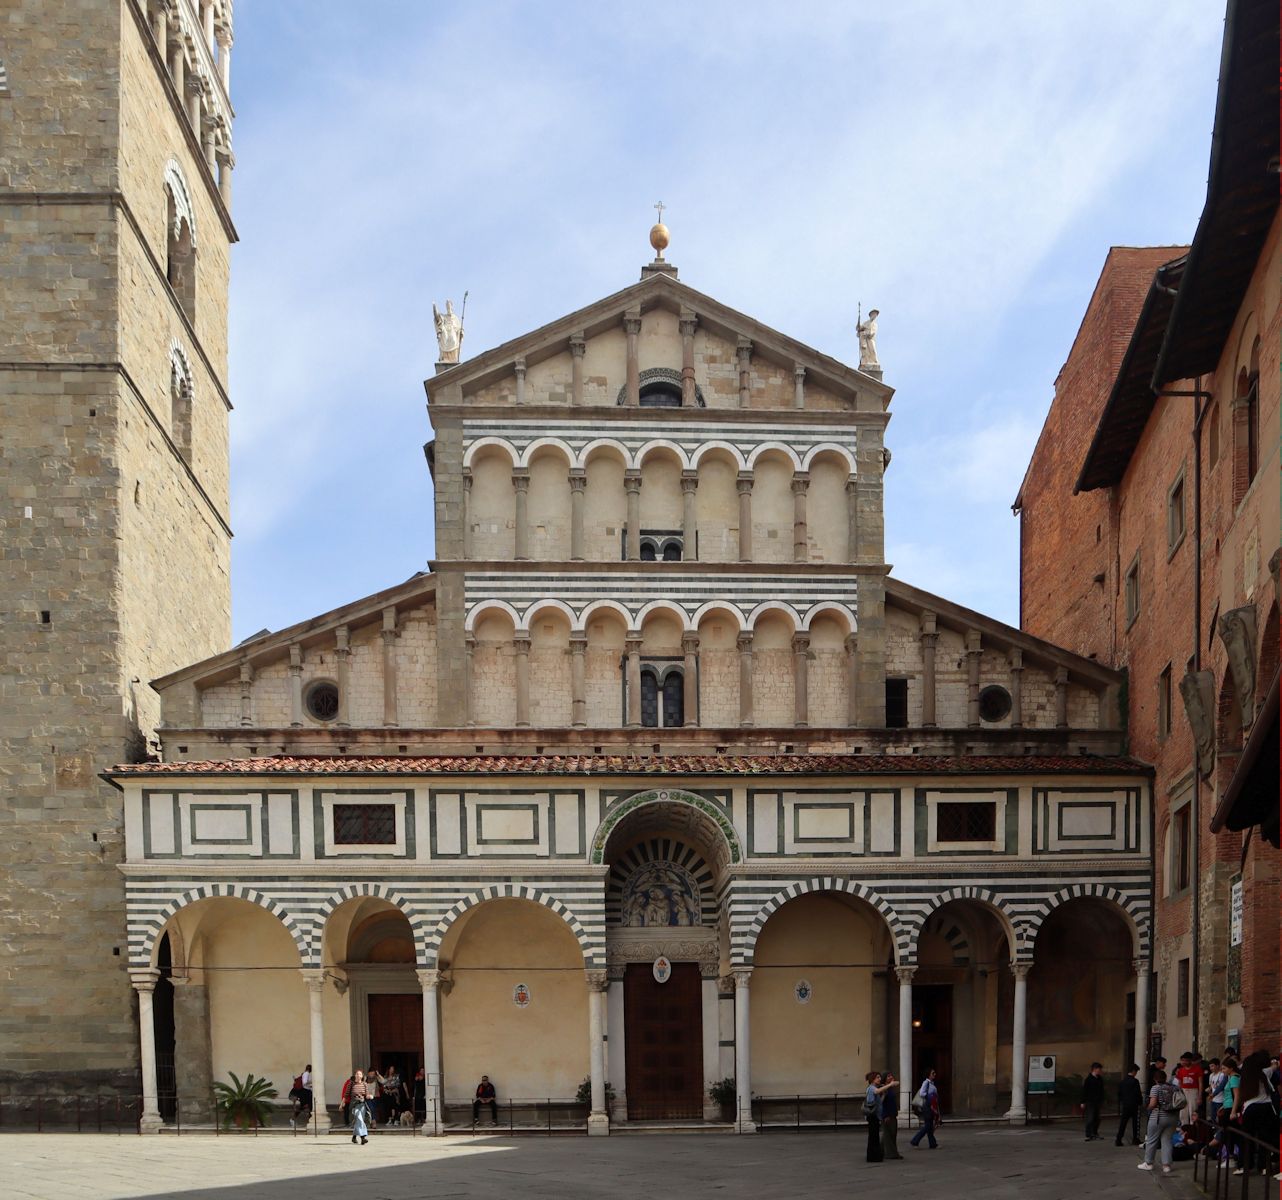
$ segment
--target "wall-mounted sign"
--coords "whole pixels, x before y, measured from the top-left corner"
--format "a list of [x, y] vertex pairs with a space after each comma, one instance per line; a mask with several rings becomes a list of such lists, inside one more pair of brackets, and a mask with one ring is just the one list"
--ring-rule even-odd
[[1243, 920], [1244, 906], [1243, 883], [1239, 877], [1231, 883], [1230, 894], [1230, 946], [1237, 946], [1243, 943]]
[[524, 1008], [529, 1006], [531, 1002], [531, 996], [530, 991], [527, 985], [523, 983], [519, 983], [514, 987], [513, 994], [513, 1002], [516, 1007], [520, 1008]]
[[1054, 1094], [1056, 1085], [1056, 1055], [1030, 1055], [1028, 1063], [1027, 1095]]
[[666, 983], [670, 977], [672, 972], [672, 964], [666, 957], [661, 955], [654, 962], [652, 968], [652, 973], [655, 980], [661, 984]]
[[808, 980], [802, 979], [797, 982], [794, 988], [795, 999], [798, 1004], [808, 1004], [812, 998], [813, 990], [812, 986]]

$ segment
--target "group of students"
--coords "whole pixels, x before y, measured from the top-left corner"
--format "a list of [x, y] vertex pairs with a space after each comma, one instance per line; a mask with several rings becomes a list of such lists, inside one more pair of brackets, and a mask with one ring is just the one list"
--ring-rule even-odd
[[421, 1119], [425, 1111], [425, 1075], [420, 1067], [411, 1086], [400, 1078], [396, 1065], [392, 1063], [382, 1075], [373, 1065], [366, 1071], [356, 1069], [343, 1086], [341, 1097], [343, 1123], [352, 1126], [352, 1143], [367, 1144], [369, 1130], [380, 1123], [395, 1124], [405, 1112], [413, 1113], [415, 1120]]
[[[897, 1148], [899, 1084], [892, 1072], [869, 1071], [866, 1075], [866, 1088], [864, 1111], [868, 1126], [867, 1162], [903, 1159]], [[923, 1125], [911, 1140], [911, 1145], [918, 1148], [924, 1136], [932, 1150], [939, 1146], [934, 1132], [940, 1123], [939, 1096], [935, 1082], [936, 1072], [931, 1068], [914, 1096], [912, 1107]]]
[[[1120, 1147], [1129, 1128], [1132, 1145], [1140, 1145], [1140, 1108], [1148, 1110], [1144, 1158], [1138, 1169], [1152, 1172], [1158, 1159], [1163, 1173], [1170, 1174], [1174, 1158], [1189, 1158], [1200, 1152], [1217, 1154], [1235, 1164], [1235, 1174], [1269, 1168], [1269, 1152], [1256, 1145], [1275, 1146], [1279, 1135], [1280, 1084], [1278, 1057], [1260, 1049], [1239, 1062], [1236, 1048], [1227, 1047], [1222, 1058], [1214, 1058], [1204, 1064], [1193, 1051], [1182, 1054], [1175, 1069], [1168, 1074], [1166, 1058], [1158, 1057], [1150, 1066], [1149, 1091], [1145, 1102], [1137, 1064], [1132, 1064], [1119, 1087], [1120, 1119], [1114, 1144]], [[1086, 1140], [1098, 1140], [1104, 1089], [1101, 1064], [1096, 1062], [1084, 1082], [1082, 1098]]]

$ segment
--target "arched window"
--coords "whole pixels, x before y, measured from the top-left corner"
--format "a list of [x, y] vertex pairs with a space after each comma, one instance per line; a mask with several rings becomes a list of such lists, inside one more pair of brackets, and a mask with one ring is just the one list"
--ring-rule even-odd
[[171, 160], [166, 169], [164, 179], [166, 198], [166, 277], [188, 319], [195, 321], [196, 237], [194, 214], [185, 180], [177, 163]]
[[[646, 407], [681, 407], [683, 396], [682, 374], [679, 370], [657, 367], [641, 371], [639, 377], [639, 404]], [[701, 388], [695, 384], [695, 406], [701, 408], [707, 406]], [[626, 385], [619, 389], [616, 402], [620, 406], [627, 404], [627, 390]]]
[[663, 561], [682, 561], [682, 546], [681, 542], [675, 539], [669, 539], [663, 546], [662, 557]]
[[681, 407], [682, 401], [682, 395], [680, 386], [667, 381], [656, 381], [644, 385], [640, 388], [639, 402], [642, 407]]
[[684, 724], [684, 671], [679, 665], [663, 666], [659, 664], [646, 664], [642, 667], [641, 680], [641, 725], [648, 728], [668, 728], [679, 727]]
[[1247, 407], [1247, 478], [1248, 484], [1253, 480], [1258, 471], [1259, 463], [1259, 383], [1260, 379], [1259, 356], [1260, 342], [1258, 336], [1252, 346], [1248, 378]]
[[653, 540], [646, 539], [641, 542], [639, 550], [641, 561], [657, 561], [657, 556], [656, 546]]
[[192, 444], [192, 417], [194, 390], [191, 368], [185, 353], [178, 342], [171, 344], [170, 407], [170, 435], [183, 459], [190, 465]]

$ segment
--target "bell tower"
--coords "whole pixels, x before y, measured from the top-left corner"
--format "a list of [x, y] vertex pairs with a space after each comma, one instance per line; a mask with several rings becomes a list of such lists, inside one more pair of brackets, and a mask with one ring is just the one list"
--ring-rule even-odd
[[145, 757], [160, 715], [149, 679], [226, 648], [230, 638], [227, 337], [229, 251], [237, 236], [232, 221], [231, 0], [130, 0], [75, 6], [50, 30], [48, 5], [16, 0], [0, 48], [0, 271], [6, 290], [0, 313], [0, 546], [0, 834], [7, 848], [0, 869], [0, 1043], [7, 1047], [0, 1080], [35, 1085], [44, 1093], [137, 1087], [136, 989], [172, 1011], [173, 987], [150, 971], [131, 980], [126, 971], [120, 796], [99, 776], [113, 764]]

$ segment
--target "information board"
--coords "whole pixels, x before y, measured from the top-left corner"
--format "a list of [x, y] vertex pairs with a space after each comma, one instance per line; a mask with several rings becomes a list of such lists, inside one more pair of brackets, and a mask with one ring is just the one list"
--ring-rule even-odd
[[1027, 1091], [1028, 1095], [1054, 1094], [1056, 1086], [1056, 1055], [1030, 1055], [1028, 1063]]

